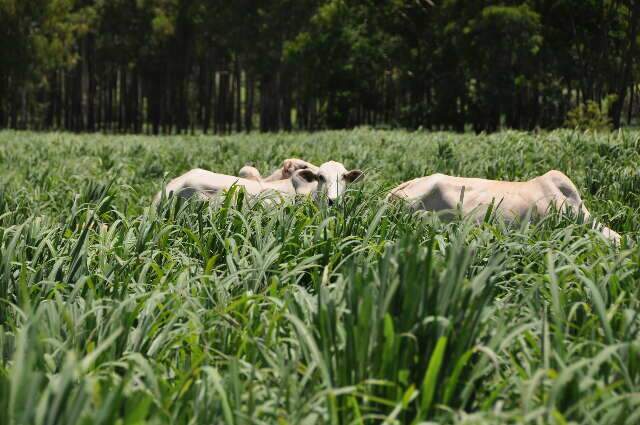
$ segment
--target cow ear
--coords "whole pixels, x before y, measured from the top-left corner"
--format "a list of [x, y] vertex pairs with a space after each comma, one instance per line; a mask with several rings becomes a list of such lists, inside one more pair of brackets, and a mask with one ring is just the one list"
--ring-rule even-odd
[[318, 178], [317, 174], [312, 170], [308, 168], [307, 168], [302, 169], [297, 171], [297, 175], [307, 182], [312, 182], [317, 180]]
[[290, 158], [283, 161], [283, 165], [282, 168], [288, 171], [293, 172], [297, 170], [297, 169], [301, 169], [308, 168], [308, 163], [302, 160], [295, 158]]
[[292, 160], [288, 159], [283, 162], [282, 170], [283, 170], [285, 175], [291, 175], [295, 170], [294, 164], [293, 164]]
[[359, 169], [355, 169], [348, 172], [344, 175], [345, 180], [350, 183], [359, 180], [364, 177], [364, 173], [360, 170]]

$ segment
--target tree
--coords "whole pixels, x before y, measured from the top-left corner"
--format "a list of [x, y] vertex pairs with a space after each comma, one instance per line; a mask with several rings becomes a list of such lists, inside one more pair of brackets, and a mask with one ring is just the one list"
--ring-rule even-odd
[[526, 5], [518, 6], [487, 6], [482, 10], [477, 18], [472, 19], [464, 30], [468, 37], [468, 51], [467, 55], [473, 83], [472, 100], [472, 120], [476, 129], [495, 131], [500, 127], [500, 118], [504, 116], [509, 127], [521, 127], [527, 94], [531, 90], [536, 73], [536, 59], [541, 47], [542, 39], [540, 32], [540, 16]]
[[86, 20], [89, 13], [76, 13], [73, 0], [36, 0], [30, 1], [8, 0], [0, 0], [0, 55], [3, 59], [0, 63], [0, 125], [24, 128], [30, 124], [30, 117], [40, 106], [34, 96], [50, 87], [50, 82], [47, 78], [47, 72], [57, 67], [70, 68], [77, 62], [78, 52], [73, 48], [76, 38], [87, 30]]
[[471, 125], [478, 131], [494, 131], [503, 127], [528, 129], [564, 125], [569, 111], [590, 101], [600, 104], [610, 95], [617, 95], [609, 111], [613, 126], [620, 126], [626, 106], [626, 121], [630, 121], [638, 101], [640, 38], [640, 3], [633, 0], [521, 0], [473, 2], [458, 0], [360, 0], [235, 0], [0, 0], [0, 126], [18, 128], [57, 128], [75, 131], [103, 131], [164, 133], [248, 131], [258, 124], [261, 131], [352, 127], [365, 124], [463, 131]]

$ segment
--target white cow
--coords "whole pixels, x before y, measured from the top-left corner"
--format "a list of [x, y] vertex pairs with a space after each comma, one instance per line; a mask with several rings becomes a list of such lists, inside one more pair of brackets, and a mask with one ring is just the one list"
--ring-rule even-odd
[[[216, 173], [206, 170], [197, 168], [193, 169], [178, 177], [171, 180], [166, 186], [164, 190], [166, 196], [173, 194], [186, 198], [193, 196], [197, 196], [201, 199], [210, 199], [235, 186], [243, 187], [247, 194], [251, 196], [256, 196], [268, 192], [272, 192], [284, 195], [292, 195], [296, 193], [293, 182], [296, 178], [295, 174], [292, 178], [267, 182]], [[300, 193], [308, 193], [312, 192], [316, 185], [303, 180], [297, 184], [300, 188]], [[155, 197], [156, 202], [161, 198], [162, 190]]]
[[[576, 187], [570, 179], [560, 171], [552, 170], [541, 176], [522, 182], [497, 181], [478, 178], [457, 177], [439, 174], [418, 178], [401, 184], [390, 192], [387, 199], [401, 199], [407, 201], [414, 210], [443, 211], [445, 220], [452, 217], [455, 210], [460, 207], [463, 214], [470, 215], [477, 221], [482, 221], [489, 207], [493, 203], [499, 213], [507, 221], [530, 218], [532, 213], [543, 216], [549, 213], [551, 205], [557, 209], [570, 208], [574, 213], [583, 215], [586, 221], [591, 215], [584, 205]], [[608, 227], [595, 224], [607, 239], [616, 243], [620, 242], [620, 235]]]
[[[329, 161], [316, 168], [304, 168], [297, 171], [294, 174], [297, 178], [293, 180], [294, 187], [302, 181], [307, 182], [304, 184], [311, 184], [317, 181], [317, 187], [314, 193], [316, 196], [320, 195], [326, 198], [329, 204], [333, 204], [344, 192], [347, 185], [362, 178], [364, 174], [361, 170], [355, 169], [348, 171], [343, 164], [333, 161]], [[300, 191], [296, 186], [296, 192]]]
[[[345, 189], [346, 184], [361, 176], [362, 172], [358, 170], [347, 171], [341, 163], [330, 161], [318, 167], [298, 169], [293, 172], [290, 178], [271, 181], [257, 180], [220, 174], [201, 169], [194, 169], [170, 181], [165, 188], [164, 191], [167, 196], [172, 193], [184, 197], [198, 196], [202, 199], [210, 199], [235, 185], [244, 187], [248, 195], [254, 196], [269, 192], [275, 192], [286, 196], [298, 194], [304, 195], [321, 193], [325, 193], [331, 204]], [[161, 198], [162, 190], [155, 196], [155, 203]]]

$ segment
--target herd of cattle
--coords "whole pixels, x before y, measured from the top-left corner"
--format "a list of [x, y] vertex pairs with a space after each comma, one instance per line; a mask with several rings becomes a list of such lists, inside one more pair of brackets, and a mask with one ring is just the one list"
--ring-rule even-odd
[[[498, 211], [505, 221], [529, 220], [533, 217], [543, 217], [554, 209], [569, 209], [577, 216], [582, 216], [585, 221], [590, 221], [590, 214], [584, 205], [576, 187], [570, 179], [560, 171], [553, 170], [525, 182], [498, 181], [476, 178], [468, 178], [436, 174], [407, 181], [392, 189], [387, 196], [387, 201], [403, 200], [414, 210], [439, 212], [444, 219], [452, 218], [458, 210], [478, 221], [482, 221], [489, 210]], [[249, 166], [242, 167], [237, 176], [224, 175], [201, 169], [194, 169], [170, 181], [162, 191], [155, 196], [156, 203], [161, 197], [173, 194], [183, 197], [197, 196], [202, 199], [210, 199], [236, 186], [243, 187], [248, 195], [255, 196], [269, 192], [284, 195], [311, 195], [319, 199], [325, 199], [332, 205], [346, 190], [347, 185], [363, 178], [365, 173], [357, 169], [348, 171], [340, 162], [330, 161], [318, 166], [300, 159], [286, 159], [280, 168], [264, 179], [256, 168]], [[594, 226], [608, 239], [617, 244], [621, 236], [612, 229], [594, 222]]]

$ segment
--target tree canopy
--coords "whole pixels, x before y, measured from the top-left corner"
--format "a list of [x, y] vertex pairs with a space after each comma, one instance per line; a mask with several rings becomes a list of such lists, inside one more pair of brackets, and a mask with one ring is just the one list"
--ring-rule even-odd
[[631, 121], [639, 109], [638, 84], [640, 77], [640, 2], [632, 0], [547, 0], [470, 2], [461, 0], [260, 0], [0, 0], [0, 127], [94, 131], [173, 133], [200, 130], [207, 132], [341, 128], [365, 125], [436, 129], [490, 131], [505, 127], [524, 129], [561, 127], [570, 113], [581, 105], [610, 103], [609, 118], [614, 127]]

